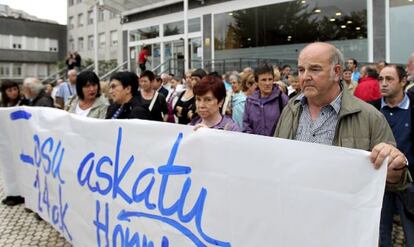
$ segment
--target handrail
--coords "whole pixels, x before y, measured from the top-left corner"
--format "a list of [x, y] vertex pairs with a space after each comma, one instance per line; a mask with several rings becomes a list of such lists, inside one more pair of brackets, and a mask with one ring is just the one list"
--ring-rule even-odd
[[[82, 70], [81, 69], [81, 73], [82, 71], [86, 71], [89, 70], [89, 69], [94, 67], [94, 63], [91, 64]], [[94, 71], [94, 70], [95, 69], [91, 70]], [[78, 72], [78, 74], [79, 74], [79, 73]]]
[[[64, 74], [62, 75], [57, 78], [56, 78], [49, 83], [53, 83], [51, 84], [55, 83], [58, 79], [61, 79], [66, 75]], [[82, 71], [88, 70], [94, 66], [93, 62], [92, 64], [83, 69]], [[44, 83], [47, 79], [48, 78], [52, 76], [48, 76], [48, 77], [40, 82]], [[63, 69], [59, 71], [59, 72], [59, 75], [61, 71], [66, 70], [66, 68]], [[55, 73], [55, 75], [58, 74], [58, 73]]]
[[56, 72], [51, 75], [48, 76], [41, 81], [41, 83], [43, 83], [47, 81], [48, 80], [50, 79], [48, 78], [52, 78], [66, 70], [66, 68], [64, 68]]
[[172, 60], [173, 60], [173, 58], [169, 58], [169, 59], [158, 65], [154, 68], [153, 67], [152, 72], [154, 72], [164, 65], [168, 63]]
[[123, 63], [113, 69], [102, 76], [100, 78], [101, 82], [102, 81], [105, 79], [114, 72], [118, 70], [122, 67], [124, 67], [127, 63], [127, 61], [124, 61]]

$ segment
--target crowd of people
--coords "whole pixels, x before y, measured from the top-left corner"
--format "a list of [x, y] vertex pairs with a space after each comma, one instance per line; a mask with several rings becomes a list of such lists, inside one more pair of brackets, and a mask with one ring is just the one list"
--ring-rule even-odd
[[[207, 73], [203, 68], [193, 69], [186, 72], [184, 78], [169, 74], [156, 75], [151, 71], [144, 69], [139, 76], [135, 72], [124, 71], [113, 74], [108, 82], [101, 82], [96, 74], [90, 71], [79, 72], [73, 68], [69, 69], [66, 82], [60, 81], [58, 87], [46, 89], [36, 78], [26, 78], [23, 83], [21, 94], [19, 85], [15, 82], [3, 81], [1, 86], [2, 108], [22, 105], [56, 107], [81, 116], [105, 119], [140, 119], [167, 122], [194, 126], [194, 130], [201, 128], [211, 128], [267, 136], [360, 149], [370, 151], [373, 166], [378, 168], [388, 156], [387, 183], [384, 196], [380, 227], [380, 246], [391, 246], [391, 234], [394, 214], [399, 214], [405, 234], [406, 246], [414, 246], [414, 220], [412, 204], [406, 203], [413, 198], [414, 190], [411, 177], [414, 173], [414, 53], [410, 58], [406, 68], [381, 61], [374, 65], [364, 65], [358, 68], [358, 62], [352, 58], [345, 61], [341, 52], [331, 44], [319, 42], [308, 45], [300, 52], [296, 72], [288, 64], [280, 68], [267, 63], [260, 64], [255, 68], [246, 68], [242, 71], [232, 71], [221, 75], [216, 72]], [[21, 203], [24, 199], [11, 196], [4, 199], [3, 203], [10, 205]]]

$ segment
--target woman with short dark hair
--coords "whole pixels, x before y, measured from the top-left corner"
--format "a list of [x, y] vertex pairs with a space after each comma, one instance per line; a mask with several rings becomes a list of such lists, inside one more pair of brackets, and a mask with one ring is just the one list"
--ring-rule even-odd
[[109, 107], [106, 115], [106, 119], [149, 119], [149, 113], [142, 105], [137, 95], [138, 93], [138, 77], [135, 73], [131, 72], [117, 72], [110, 78], [109, 93], [111, 98], [113, 102]]
[[205, 127], [217, 129], [221, 129], [233, 131], [240, 131], [238, 125], [228, 116], [220, 114], [220, 109], [223, 105], [226, 94], [226, 90], [223, 81], [219, 77], [210, 75], [204, 77], [198, 82], [194, 85], [193, 90], [195, 96], [196, 106], [196, 110], [199, 116], [191, 121], [190, 125], [194, 125], [196, 130], [201, 127]]
[[90, 71], [84, 71], [77, 75], [76, 89], [77, 95], [70, 98], [67, 108], [68, 112], [77, 114], [77, 115], [101, 119], [105, 118], [108, 106], [108, 101], [105, 97], [101, 97], [101, 93], [100, 82], [98, 76], [94, 72]]

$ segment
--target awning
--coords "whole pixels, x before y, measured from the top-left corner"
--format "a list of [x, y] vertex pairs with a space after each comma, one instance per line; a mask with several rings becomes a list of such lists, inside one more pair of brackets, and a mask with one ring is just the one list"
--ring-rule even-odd
[[184, 0], [85, 0], [84, 2], [89, 5], [94, 5], [98, 2], [100, 7], [107, 9], [113, 12], [123, 13], [121, 15], [127, 15], [144, 11], [160, 7], [165, 6], [179, 2], [181, 2]]

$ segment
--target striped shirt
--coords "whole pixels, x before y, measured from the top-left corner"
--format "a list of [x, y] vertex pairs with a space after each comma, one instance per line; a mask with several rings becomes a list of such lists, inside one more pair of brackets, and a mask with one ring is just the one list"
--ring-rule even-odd
[[320, 112], [316, 119], [312, 121], [312, 119], [306, 97], [302, 94], [298, 96], [296, 100], [300, 100], [303, 109], [299, 120], [299, 124], [295, 139], [300, 141], [323, 144], [332, 145], [335, 134], [336, 126], [338, 121], [338, 117], [341, 106], [342, 96], [342, 92], [328, 105], [322, 107]]

